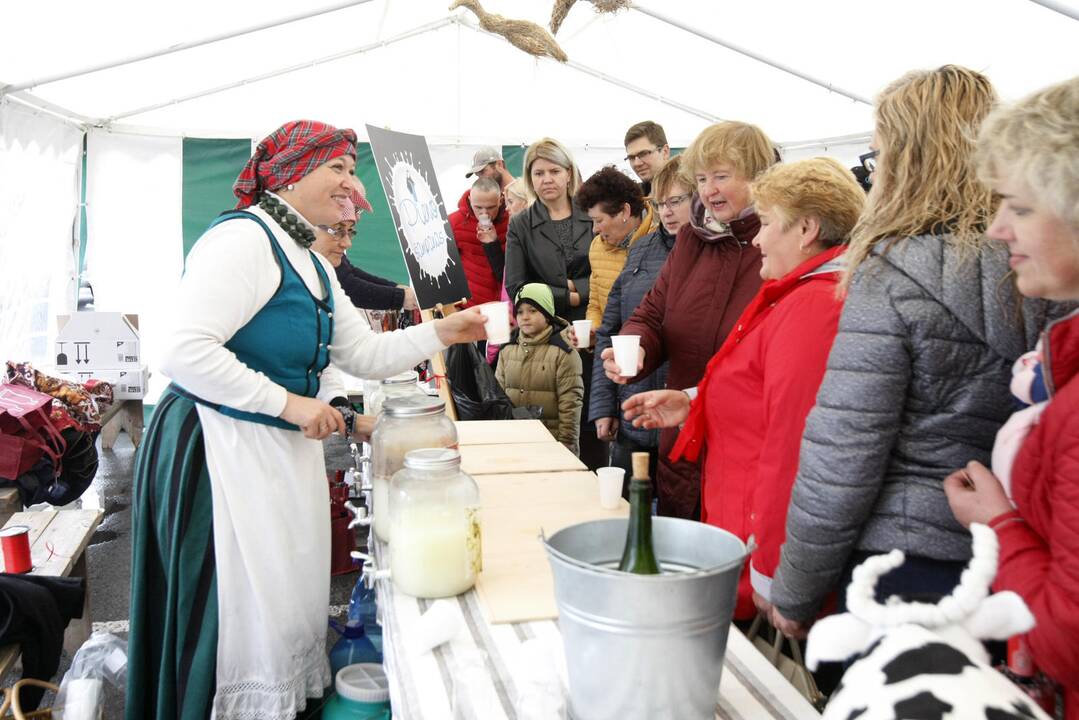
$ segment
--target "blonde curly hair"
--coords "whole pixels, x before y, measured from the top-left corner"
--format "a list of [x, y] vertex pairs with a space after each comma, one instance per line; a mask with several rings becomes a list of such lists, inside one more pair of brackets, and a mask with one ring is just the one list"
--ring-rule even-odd
[[990, 82], [983, 74], [955, 65], [945, 65], [935, 70], [909, 72], [887, 87], [878, 97], [875, 108], [876, 140], [880, 154], [865, 210], [853, 231], [843, 285], [849, 284], [851, 276], [878, 243], [895, 241], [929, 232], [949, 232], [948, 242], [974, 253], [984, 243], [984, 232], [996, 206], [992, 192], [976, 177], [973, 148], [978, 129], [998, 99]]
[[985, 121], [978, 136], [976, 159], [979, 178], [994, 187], [1005, 177], [1018, 182], [1058, 217], [1075, 228], [1079, 228], [1079, 76], [1034, 93], [1014, 105], [997, 108]]
[[751, 195], [758, 209], [764, 208], [777, 215], [785, 229], [798, 220], [809, 217], [816, 218], [820, 225], [820, 243], [827, 247], [846, 243], [865, 205], [865, 194], [850, 171], [833, 158], [817, 157], [790, 163], [774, 165], [759, 176], [750, 186]]

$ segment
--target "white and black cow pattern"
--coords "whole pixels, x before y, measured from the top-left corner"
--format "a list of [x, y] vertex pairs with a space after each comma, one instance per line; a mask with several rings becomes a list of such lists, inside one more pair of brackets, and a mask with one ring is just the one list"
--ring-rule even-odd
[[1013, 593], [989, 594], [989, 587], [996, 573], [998, 546], [994, 531], [985, 526], [973, 524], [974, 556], [953, 594], [936, 604], [898, 602], [895, 597], [882, 605], [874, 599], [877, 578], [904, 562], [899, 551], [871, 558], [857, 568], [847, 596], [850, 612], [820, 620], [810, 632], [805, 662], [812, 670], [822, 661], [853, 660], [825, 710], [826, 720], [1051, 720], [1026, 694], [989, 665], [981, 639], [1003, 639], [1033, 628], [1034, 620], [1023, 600]]

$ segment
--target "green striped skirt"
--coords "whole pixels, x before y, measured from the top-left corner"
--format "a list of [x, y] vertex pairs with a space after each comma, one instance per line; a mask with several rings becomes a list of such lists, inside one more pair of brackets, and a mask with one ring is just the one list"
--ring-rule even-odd
[[126, 720], [202, 720], [210, 716], [215, 693], [218, 611], [211, 486], [206, 463], [203, 435], [195, 402], [169, 390], [162, 396], [137, 454], [133, 486], [130, 621], [126, 691]]

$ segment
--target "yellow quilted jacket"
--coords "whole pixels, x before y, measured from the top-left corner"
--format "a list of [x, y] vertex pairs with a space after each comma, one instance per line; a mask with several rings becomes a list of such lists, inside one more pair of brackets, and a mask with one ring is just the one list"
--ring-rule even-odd
[[654, 231], [656, 226], [651, 206], [647, 204], [642, 221], [625, 246], [611, 246], [598, 235], [594, 237], [589, 250], [589, 258], [591, 269], [589, 288], [590, 295], [585, 318], [591, 320], [593, 331], [600, 327], [610, 291], [615, 281], [625, 265], [630, 247], [639, 239]]

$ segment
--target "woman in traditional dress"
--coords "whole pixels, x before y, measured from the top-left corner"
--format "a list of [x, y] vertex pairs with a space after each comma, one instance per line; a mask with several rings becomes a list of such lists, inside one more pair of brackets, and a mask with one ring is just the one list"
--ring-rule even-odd
[[345, 428], [340, 412], [317, 399], [323, 369], [331, 362], [356, 375], [379, 379], [405, 370], [452, 343], [484, 338], [482, 314], [471, 310], [403, 331], [375, 335], [344, 294], [329, 262], [310, 251], [314, 225], [335, 223], [352, 188], [356, 135], [312, 120], [287, 123], [261, 142], [234, 186], [238, 210], [222, 214], [191, 250], [175, 305], [175, 319], [160, 369], [173, 380], [159, 402], [136, 461], [133, 497], [133, 561], [126, 713], [128, 720], [192, 718], [287, 720], [331, 684], [325, 646], [329, 596], [330, 530], [322, 439]]

